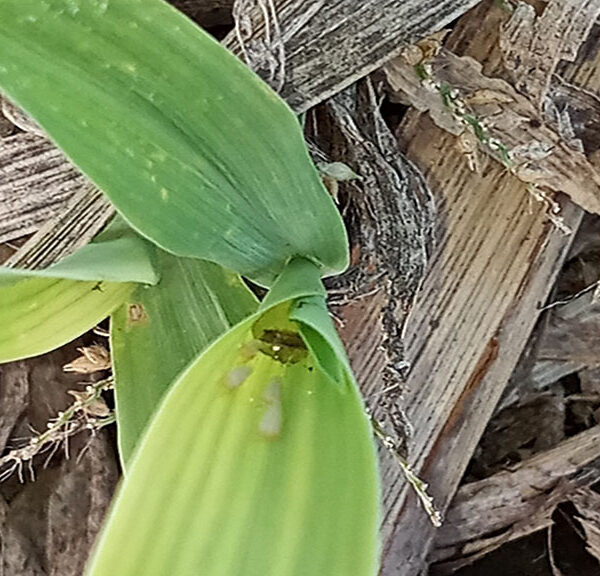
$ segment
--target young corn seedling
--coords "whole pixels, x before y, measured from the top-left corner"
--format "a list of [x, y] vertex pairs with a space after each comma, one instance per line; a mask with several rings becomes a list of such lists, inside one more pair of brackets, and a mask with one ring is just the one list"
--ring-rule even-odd
[[[52, 267], [39, 271], [0, 269], [0, 360], [7, 361], [43, 353], [72, 339], [111, 313], [111, 343], [120, 455], [126, 472], [87, 570], [88, 576], [215, 576], [222, 575], [269, 576], [367, 576], [377, 573], [378, 483], [374, 445], [370, 425], [343, 348], [327, 312], [322, 277], [343, 272], [348, 262], [345, 227], [307, 152], [299, 124], [288, 106], [263, 82], [220, 45], [162, 0], [1, 0], [0, 5], [0, 89], [34, 119], [81, 170], [110, 198], [120, 215], [94, 242]], [[269, 289], [263, 301], [258, 303], [239, 274]]]

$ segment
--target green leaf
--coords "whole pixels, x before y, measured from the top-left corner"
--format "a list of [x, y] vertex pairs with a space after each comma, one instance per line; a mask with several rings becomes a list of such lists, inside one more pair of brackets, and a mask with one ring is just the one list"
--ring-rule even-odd
[[294, 301], [290, 311], [290, 319], [298, 322], [300, 331], [307, 345], [313, 354], [320, 368], [335, 382], [344, 381], [346, 373], [351, 374], [351, 369], [342, 343], [334, 327], [326, 307], [326, 291], [320, 279], [318, 270], [315, 265], [305, 259], [296, 258], [288, 264], [262, 303], [260, 309], [266, 310], [284, 301]]
[[115, 218], [93, 241], [57, 263], [45, 269], [35, 270], [0, 267], [0, 287], [31, 277], [54, 279], [64, 279], [86, 281], [131, 282], [155, 284], [159, 281], [152, 259], [155, 248], [137, 234], [119, 218]]
[[31, 357], [48, 352], [69, 342], [90, 329], [112, 313], [135, 288], [135, 284], [129, 283], [87, 282], [46, 278], [29, 277], [10, 284], [0, 285], [0, 363]]
[[325, 299], [318, 297], [306, 297], [296, 301], [290, 312], [290, 319], [297, 322], [301, 333], [308, 347], [311, 351], [320, 368], [324, 372], [335, 382], [343, 382], [345, 375], [351, 371], [343, 345], [334, 327], [325, 304]]
[[284, 361], [276, 359], [274, 346], [269, 354], [256, 336], [273, 331], [280, 333], [289, 326], [289, 300], [245, 320], [218, 340], [173, 385], [142, 441], [118, 495], [87, 573], [91, 576], [165, 576], [226, 576], [237, 574], [248, 576], [374, 576], [377, 570], [378, 490], [375, 453], [370, 427], [357, 390], [349, 374], [340, 387], [319, 369], [310, 353], [287, 334], [286, 346], [297, 350]]
[[157, 283], [158, 277], [150, 258], [154, 248], [121, 222], [115, 221], [91, 243], [55, 265], [43, 270], [28, 270], [0, 267], [0, 362], [6, 362], [42, 354], [69, 342], [93, 327], [113, 312], [135, 288], [135, 282]]
[[182, 370], [219, 336], [236, 324], [256, 311], [257, 303], [255, 298], [238, 277], [211, 263], [193, 259], [177, 258], [159, 250], [156, 263], [161, 275], [161, 282], [155, 287], [139, 287], [113, 315], [111, 321], [111, 344], [118, 424], [119, 453], [125, 468], [139, 438], [168, 388]]
[[169, 252], [211, 260], [269, 286], [291, 257], [301, 255], [316, 262], [324, 275], [340, 272], [348, 265], [347, 244], [343, 223], [307, 152], [298, 122], [291, 110], [266, 84], [196, 25], [161, 0], [1, 0], [0, 5], [0, 87], [39, 122], [57, 144], [102, 189], [132, 226]]

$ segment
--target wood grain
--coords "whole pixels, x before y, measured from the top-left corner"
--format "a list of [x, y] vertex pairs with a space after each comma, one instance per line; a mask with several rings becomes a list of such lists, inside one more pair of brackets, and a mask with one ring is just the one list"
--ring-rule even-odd
[[[279, 0], [275, 5], [285, 54], [285, 78], [280, 93], [297, 112], [302, 112], [332, 96], [378, 68], [386, 61], [399, 53], [405, 44], [437, 31], [477, 4], [480, 0], [348, 0]], [[270, 47], [264, 45], [265, 24], [261, 11], [257, 6], [250, 16], [252, 33], [246, 41], [247, 46], [260, 45], [259, 55], [251, 61], [252, 67], [264, 72], [266, 62], [261, 62], [261, 53], [267, 61]], [[235, 53], [241, 54], [241, 46], [235, 33], [230, 33], [223, 44]]]
[[[413, 113], [400, 134], [410, 159], [423, 171], [430, 187], [440, 195], [439, 245], [406, 328], [405, 342], [410, 368], [402, 405], [415, 431], [409, 445], [409, 460], [430, 485], [430, 490], [441, 510], [446, 509], [484, 429], [519, 358], [539, 313], [537, 306], [545, 300], [571, 241], [549, 224], [540, 205], [532, 203], [524, 185], [493, 162], [484, 160], [481, 174], [472, 173], [456, 145], [455, 138], [440, 130], [427, 118]], [[383, 454], [381, 465], [384, 486], [383, 575], [415, 575], [426, 569], [426, 557], [436, 532], [392, 460]], [[372, 322], [379, 317], [377, 297], [356, 303], [344, 313], [346, 339], [354, 366], [365, 386], [365, 395], [374, 394], [380, 384], [374, 374], [383, 361]], [[495, 48], [499, 26], [507, 15], [488, 1], [463, 19], [450, 40], [452, 50], [498, 63], [501, 57]], [[576, 231], [583, 212], [563, 198], [563, 218]]]
[[92, 240], [114, 214], [115, 210], [109, 200], [101, 191], [90, 184], [86, 184], [74, 193], [63, 212], [47, 222], [13, 254], [3, 263], [5, 266], [32, 269], [38, 269], [47, 267], [70, 254]]
[[[511, 374], [538, 316], [537, 305], [546, 298], [569, 245], [569, 239], [549, 225], [540, 206], [532, 206], [523, 184], [497, 167], [487, 165], [481, 178], [469, 171], [462, 156], [455, 149], [453, 139], [422, 119], [408, 149], [410, 158], [423, 168], [430, 184], [444, 194], [446, 229], [440, 250], [431, 265], [406, 330], [406, 348], [411, 365], [404, 402], [409, 420], [415, 431], [411, 444], [410, 459], [429, 484], [439, 507], [445, 510]], [[434, 536], [434, 530], [412, 495], [403, 490], [402, 478], [386, 481], [386, 498], [384, 574], [416, 574], [423, 567], [424, 552]], [[582, 210], [565, 202], [564, 219], [576, 230]]]
[[545, 102], [549, 95], [553, 76], [561, 62], [575, 61], [581, 45], [589, 35], [600, 13], [600, 0], [551, 0], [545, 8], [541, 16], [537, 17], [534, 6], [522, 2], [517, 6], [510, 19], [506, 24], [500, 37], [500, 45], [505, 68], [510, 74], [516, 88], [522, 93], [528, 96], [533, 104], [541, 111], [545, 106]]
[[46, 139], [31, 134], [19, 133], [0, 140], [0, 242], [5, 242], [32, 232], [63, 208], [77, 190], [81, 188], [87, 180], [67, 162], [63, 154]]

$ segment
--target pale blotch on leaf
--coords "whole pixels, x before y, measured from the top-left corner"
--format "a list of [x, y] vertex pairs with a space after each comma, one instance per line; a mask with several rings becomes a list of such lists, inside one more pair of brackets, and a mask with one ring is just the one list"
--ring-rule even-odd
[[150, 158], [157, 162], [165, 162], [167, 159], [167, 153], [160, 149], [156, 149], [149, 154]]
[[135, 63], [131, 62], [127, 62], [123, 64], [123, 66], [124, 70], [128, 73], [133, 75], [137, 75], [137, 67]]
[[252, 368], [250, 366], [242, 365], [243, 366], [238, 366], [229, 371], [226, 376], [225, 383], [226, 387], [230, 389], [236, 389], [244, 383], [248, 378], [252, 372]]
[[280, 436], [282, 425], [281, 381], [278, 379], [273, 379], [267, 386], [263, 395], [263, 399], [266, 404], [265, 411], [259, 425], [259, 431], [261, 435], [268, 439], [274, 439]]

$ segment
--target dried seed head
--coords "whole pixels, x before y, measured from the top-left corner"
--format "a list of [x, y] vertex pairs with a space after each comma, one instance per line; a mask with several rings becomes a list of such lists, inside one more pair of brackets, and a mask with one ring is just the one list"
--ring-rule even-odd
[[62, 367], [65, 372], [71, 372], [85, 374], [111, 369], [110, 354], [104, 346], [97, 344], [87, 347], [82, 347], [77, 350], [82, 354], [72, 362]]

